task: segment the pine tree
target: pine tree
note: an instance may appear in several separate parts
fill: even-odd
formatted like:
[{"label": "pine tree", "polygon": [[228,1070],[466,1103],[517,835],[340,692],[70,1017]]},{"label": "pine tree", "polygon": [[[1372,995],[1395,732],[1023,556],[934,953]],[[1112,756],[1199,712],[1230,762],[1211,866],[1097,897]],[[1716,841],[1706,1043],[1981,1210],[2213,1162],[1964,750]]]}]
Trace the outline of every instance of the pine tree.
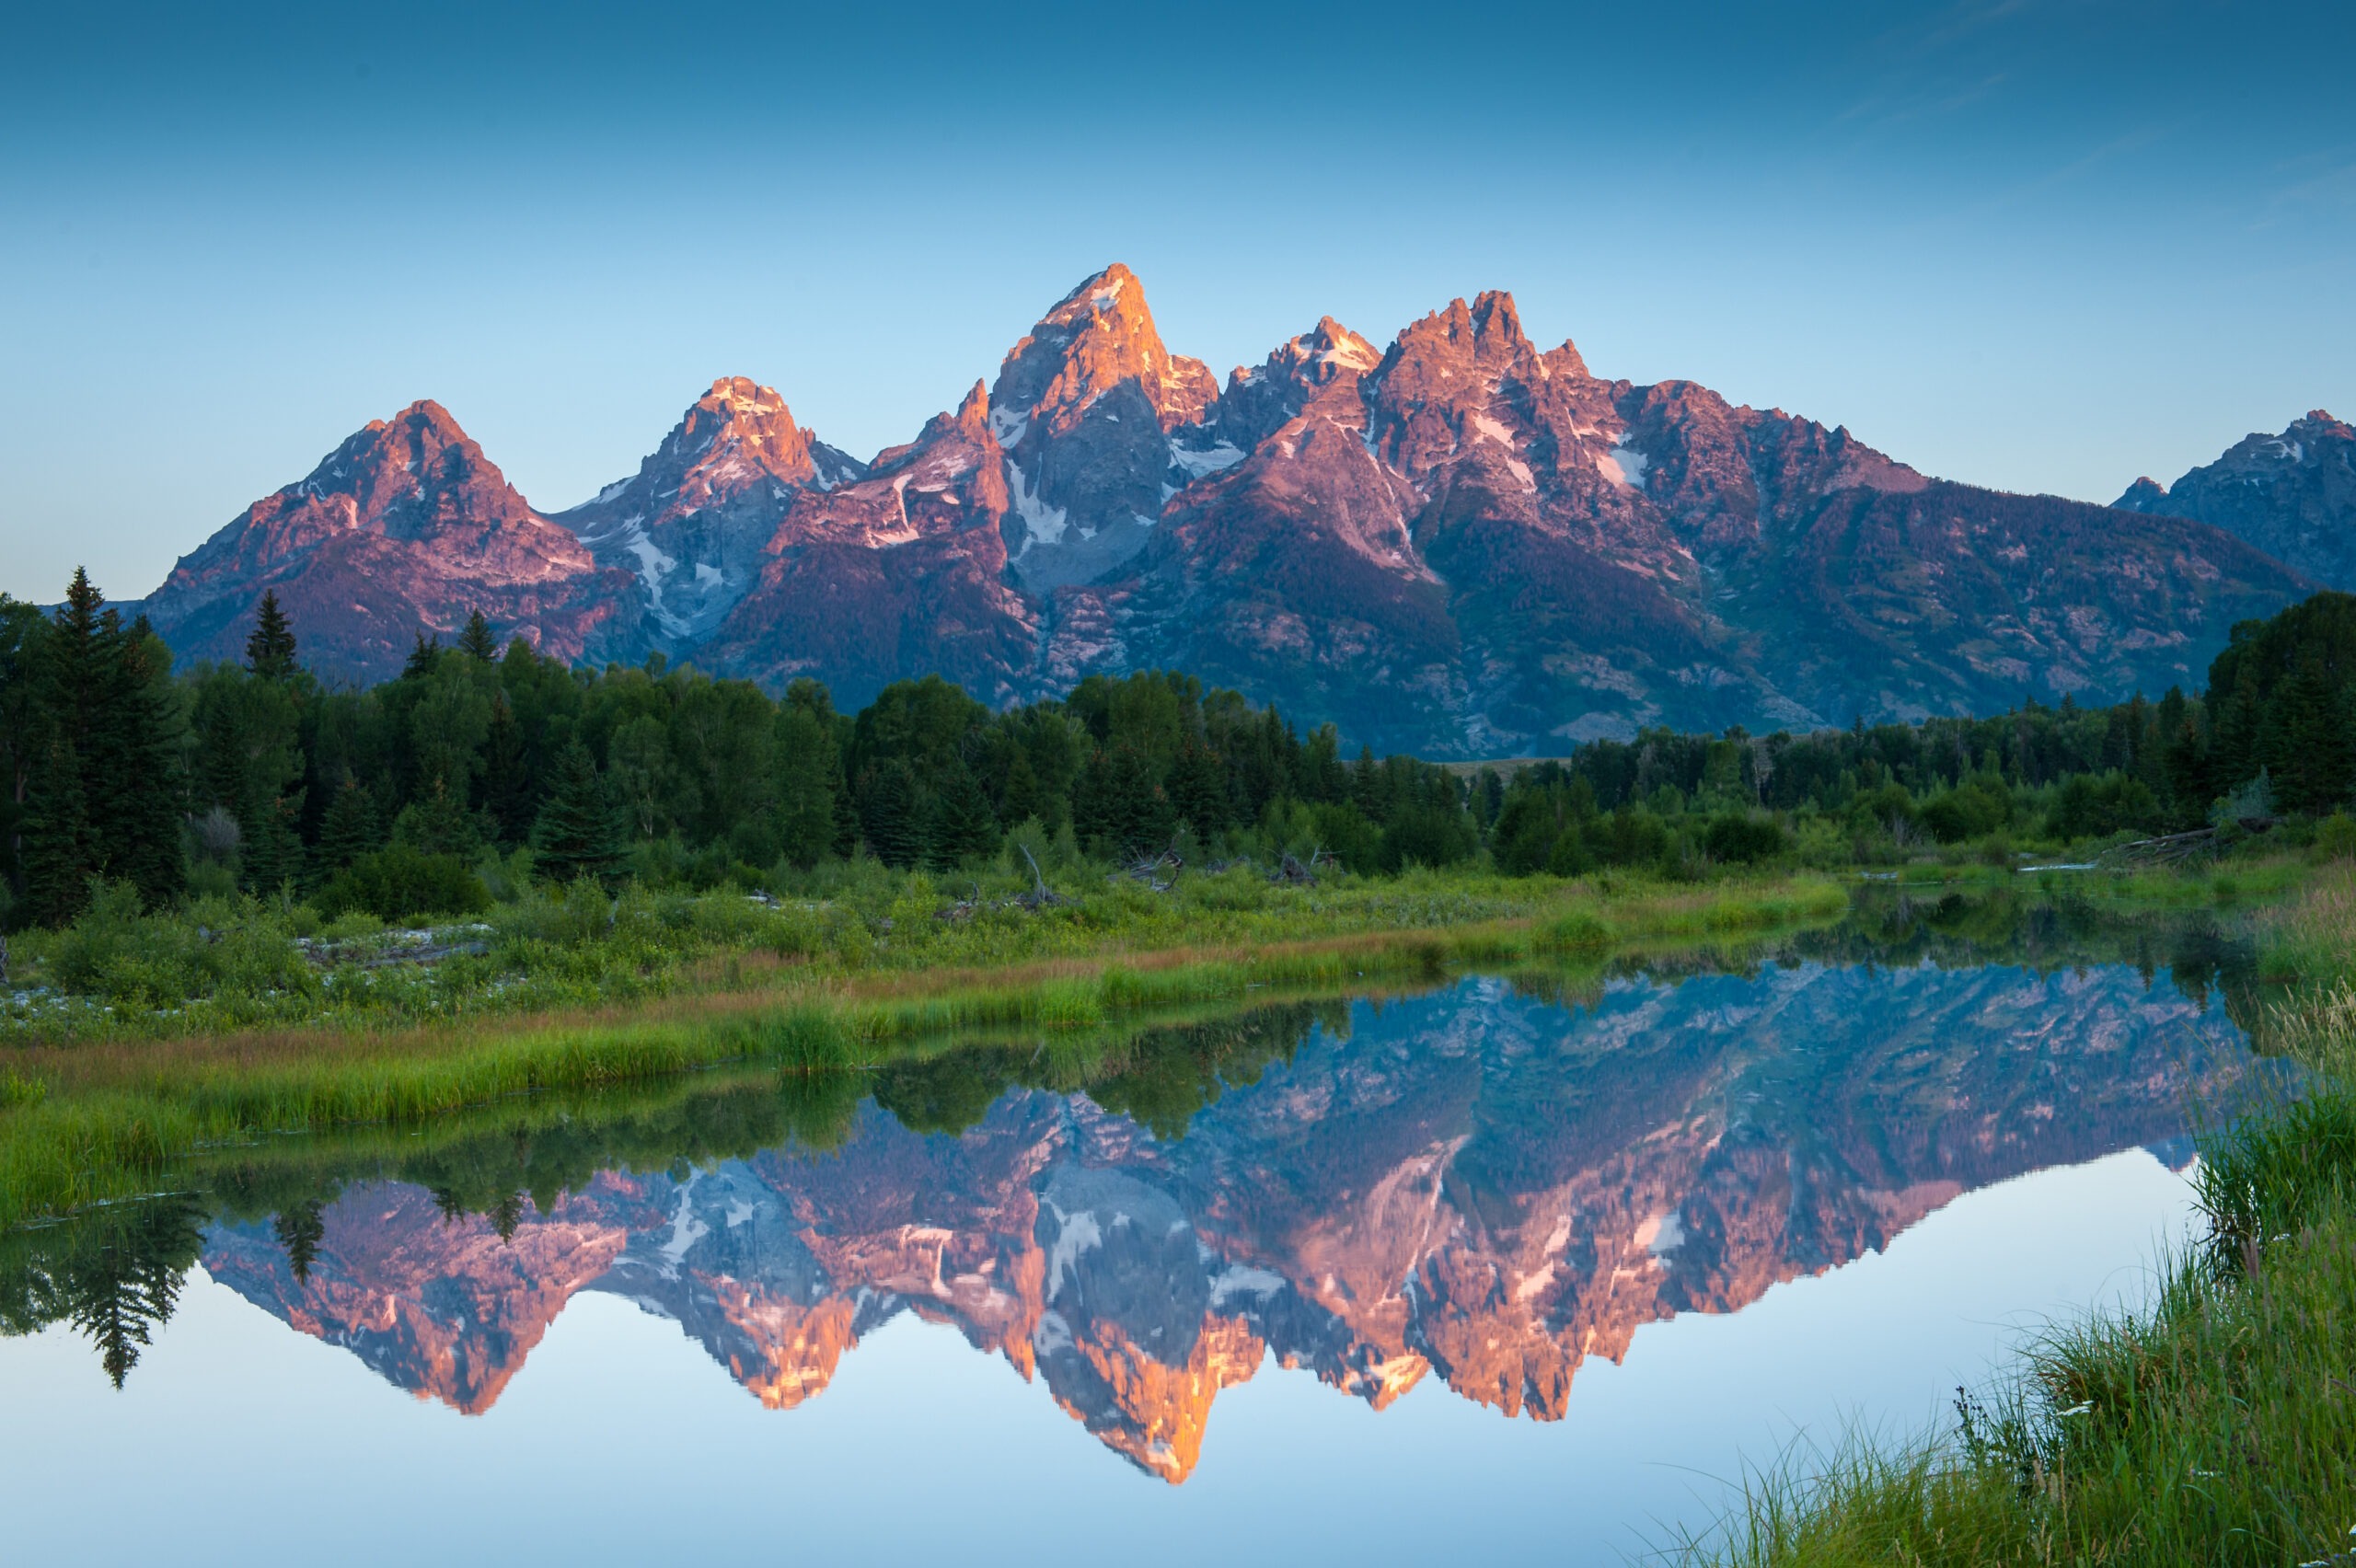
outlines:
[{"label": "pine tree", "polygon": [[318,841],[313,854],[314,877],[321,882],[362,856],[376,848],[380,842],[378,813],[374,795],[348,775],[334,792],[322,821]]},{"label": "pine tree", "polygon": [[994,854],[1002,835],[985,791],[968,768],[959,763],[943,778],[928,813],[925,836],[925,859],[934,870],[950,870],[969,859]]},{"label": "pine tree", "polygon": [[477,609],[471,613],[456,646],[458,651],[485,663],[495,663],[499,656],[499,648],[490,625],[480,610]]},{"label": "pine tree", "polygon": [[833,796],[831,806],[832,834],[830,847],[837,857],[848,860],[855,855],[860,841],[862,825],[860,813],[850,790],[838,771],[832,779]]},{"label": "pine tree", "polygon": [[837,750],[829,730],[816,716],[803,709],[790,705],[780,710],[775,726],[778,800],[776,817],[782,853],[796,865],[808,868],[828,851],[836,831],[839,775]]},{"label": "pine tree", "polygon": [[895,869],[910,869],[921,859],[925,846],[924,803],[908,764],[894,756],[873,767],[863,779],[860,805],[860,824],[864,837],[877,858]]},{"label": "pine tree", "polygon": [[170,655],[142,617],[119,639],[109,698],[96,736],[99,764],[89,788],[100,796],[91,816],[107,874],[130,881],[151,906],[175,897],[185,882],[185,863],[181,841],[184,794],[179,746],[167,687]]},{"label": "pine tree", "polygon": [[52,732],[37,756],[30,785],[21,849],[27,900],[34,921],[62,926],[75,918],[87,903],[89,879],[99,870],[82,784],[82,769],[71,740]]},{"label": "pine tree", "polygon": [[549,795],[535,824],[533,838],[537,863],[549,876],[565,882],[586,877],[607,878],[618,872],[625,860],[625,834],[606,782],[586,748],[575,740],[560,752],[551,772]]},{"label": "pine tree", "polygon": [[1225,767],[1215,754],[1190,737],[1176,754],[1166,788],[1172,802],[1180,817],[1193,826],[1196,834],[1207,842],[1231,822]]},{"label": "pine tree", "polygon": [[481,823],[461,794],[449,789],[442,778],[436,776],[423,795],[410,801],[397,816],[393,830],[396,840],[428,855],[450,855],[471,860],[483,847]]},{"label": "pine tree", "polygon": [[522,843],[528,836],[534,816],[529,763],[521,729],[503,689],[493,693],[491,717],[483,749],[482,804],[501,844]]},{"label": "pine tree", "polygon": [[1137,747],[1123,744],[1095,754],[1083,772],[1074,803],[1075,827],[1084,837],[1102,838],[1119,854],[1135,856],[1157,853],[1167,847],[1177,824],[1177,814],[1165,792],[1155,783],[1149,760]]},{"label": "pine tree", "polygon": [[437,637],[430,640],[422,629],[416,633],[415,644],[405,662],[401,679],[419,678],[432,674],[438,664],[442,649]]},{"label": "pine tree", "polygon": [[249,892],[267,893],[302,876],[305,867],[299,831],[305,800],[305,763],[300,745],[301,717],[295,683],[253,676],[235,667],[216,667],[197,683],[193,713],[198,814],[217,804],[237,820],[239,837],[239,882]]},{"label": "pine tree", "polygon": [[101,1227],[92,1245],[78,1249],[63,1272],[62,1294],[68,1319],[98,1347],[102,1368],[116,1389],[121,1389],[156,1329],[168,1321],[176,1309],[181,1284],[202,1244],[193,1201],[183,1195],[130,1205],[91,1224]]},{"label": "pine tree", "polygon": [[249,672],[261,678],[281,679],[293,675],[296,668],[296,640],[290,625],[280,607],[273,590],[267,590],[258,606],[256,626],[247,643],[247,666]]}]

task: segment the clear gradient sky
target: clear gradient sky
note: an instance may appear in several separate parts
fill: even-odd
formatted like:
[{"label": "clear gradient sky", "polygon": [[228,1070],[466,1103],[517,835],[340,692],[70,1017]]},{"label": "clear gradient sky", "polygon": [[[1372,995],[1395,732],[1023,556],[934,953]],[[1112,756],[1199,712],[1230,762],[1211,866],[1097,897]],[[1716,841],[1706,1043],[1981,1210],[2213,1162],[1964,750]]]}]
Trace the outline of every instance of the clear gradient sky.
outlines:
[{"label": "clear gradient sky", "polygon": [[1598,375],[1699,379],[1733,398],[1835,421],[1925,470],[1988,485],[2108,501],[2142,472],[2167,479],[2317,405],[2356,416],[2356,7],[2072,3],[1735,5],[1230,4],[460,6],[412,0],[398,6],[17,6],[0,22],[0,591],[49,602],[78,561],[114,596],[135,597],[250,501],[300,477],[350,432],[422,396],[440,399],[537,506],[558,509],[629,473],[713,376],[742,373],[780,387],[800,421],[863,456],[950,404],[1074,281],[1115,258],[1139,271],[1167,340],[1225,372],[1330,313],[1378,341],[1452,296],[1504,286],[1542,342],[1575,338]]}]

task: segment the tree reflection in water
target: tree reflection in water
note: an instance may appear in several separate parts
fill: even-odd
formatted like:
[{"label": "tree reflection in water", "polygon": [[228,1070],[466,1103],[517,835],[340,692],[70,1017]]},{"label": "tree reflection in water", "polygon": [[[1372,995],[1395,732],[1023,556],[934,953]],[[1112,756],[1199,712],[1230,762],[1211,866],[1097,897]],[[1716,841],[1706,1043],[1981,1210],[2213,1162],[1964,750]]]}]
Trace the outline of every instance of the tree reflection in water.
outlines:
[{"label": "tree reflection in water", "polygon": [[1559,1417],[1582,1357],[1623,1355],[1634,1327],[1680,1311],[1734,1311],[1779,1280],[1844,1264],[1972,1186],[2178,1136],[2188,1101],[2222,1102],[2248,1059],[2235,1020],[2253,1012],[2246,951],[2209,922],[2124,923],[2067,898],[1914,899],[1866,897],[1848,923],[1768,947],[1458,984],[1386,1000],[1295,1002],[1146,1031],[1080,1068],[1045,1043],[955,1048],[857,1078],[657,1086],[528,1121],[479,1123],[347,1153],[328,1138],[214,1157],[200,1171],[206,1196],[121,1205],[0,1239],[0,1332],[72,1321],[120,1386],[200,1254],[216,1279],[299,1329],[349,1346],[388,1380],[471,1412],[488,1408],[572,1294],[612,1290],[672,1317],[765,1404],[788,1407],[819,1392],[860,1338],[901,1311],[944,1322],[1036,1379],[1110,1447],[1172,1482],[1193,1469],[1212,1398],[1273,1355],[1380,1408],[1426,1376],[1503,1412]]}]

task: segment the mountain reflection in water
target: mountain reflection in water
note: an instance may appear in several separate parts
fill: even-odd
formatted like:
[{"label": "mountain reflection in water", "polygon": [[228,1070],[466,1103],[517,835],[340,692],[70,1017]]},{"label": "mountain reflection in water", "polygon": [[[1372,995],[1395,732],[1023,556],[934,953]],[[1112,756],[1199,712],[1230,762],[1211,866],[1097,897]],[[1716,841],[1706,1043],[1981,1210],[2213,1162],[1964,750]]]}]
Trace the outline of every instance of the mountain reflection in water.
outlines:
[{"label": "mountain reflection in water", "polygon": [[787,1409],[819,1395],[862,1336],[903,1312],[954,1327],[976,1351],[1002,1356],[1110,1448],[1173,1483],[1195,1466],[1213,1400],[1273,1357],[1380,1410],[1426,1377],[1503,1414],[1560,1419],[1586,1356],[1623,1357],[1637,1326],[1678,1313],[1736,1311],[1777,1283],[1856,1259],[1969,1188],[2144,1144],[2181,1148],[2188,1105],[2223,1103],[2249,1060],[2241,1032],[2218,1007],[2120,963],[2077,970],[1896,968],[1800,962],[1669,982],[1623,978],[1579,1005],[1559,1005],[1484,977],[1411,998],[1331,1008],[1230,1078],[1190,1119],[1083,1093],[961,1091],[956,1056],[886,1077],[832,1149],[787,1147],[693,1168],[605,1170],[542,1205],[520,1196],[483,1215],[404,1181],[358,1181],[316,1210],[205,1228],[201,1260],[213,1277],[303,1332],[348,1348],[391,1383],[472,1413],[489,1409],[576,1292],[612,1292],[674,1320],[766,1406]]}]

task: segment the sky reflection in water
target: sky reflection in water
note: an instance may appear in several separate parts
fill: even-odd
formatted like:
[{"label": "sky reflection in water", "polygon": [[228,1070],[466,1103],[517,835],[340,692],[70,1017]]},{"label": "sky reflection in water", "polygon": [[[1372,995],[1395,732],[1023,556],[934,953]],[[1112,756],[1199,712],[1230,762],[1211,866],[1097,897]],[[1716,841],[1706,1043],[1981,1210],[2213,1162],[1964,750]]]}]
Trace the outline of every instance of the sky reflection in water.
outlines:
[{"label": "sky reflection in water", "polygon": [[[1092,1539],[1129,1560],[1381,1560],[1483,1549],[1606,1562],[1723,1501],[1717,1483],[1799,1428],[1830,1439],[1847,1418],[1919,1426],[2037,1315],[2135,1295],[2164,1237],[2187,1225],[2185,1109],[2226,1101],[2247,1064],[2241,1032],[2214,997],[2120,963],[2050,972],[1790,963],[1670,983],[1623,978],[1567,1006],[1484,978],[1404,999],[1281,1011],[1191,1121],[1137,1082],[1075,1096],[961,1082],[956,1059],[880,1084],[837,1147],[599,1174],[565,1196],[486,1207],[409,1181],[353,1181],[303,1223],[188,1216],[202,1263],[117,1393],[93,1358],[89,1320],[0,1343],[0,1498],[31,1559],[239,1561],[292,1529],[342,1560],[636,1560],[711,1549],[867,1561],[1011,1561]],[[89,1512],[126,1464],[142,1475],[137,1507]]]}]

